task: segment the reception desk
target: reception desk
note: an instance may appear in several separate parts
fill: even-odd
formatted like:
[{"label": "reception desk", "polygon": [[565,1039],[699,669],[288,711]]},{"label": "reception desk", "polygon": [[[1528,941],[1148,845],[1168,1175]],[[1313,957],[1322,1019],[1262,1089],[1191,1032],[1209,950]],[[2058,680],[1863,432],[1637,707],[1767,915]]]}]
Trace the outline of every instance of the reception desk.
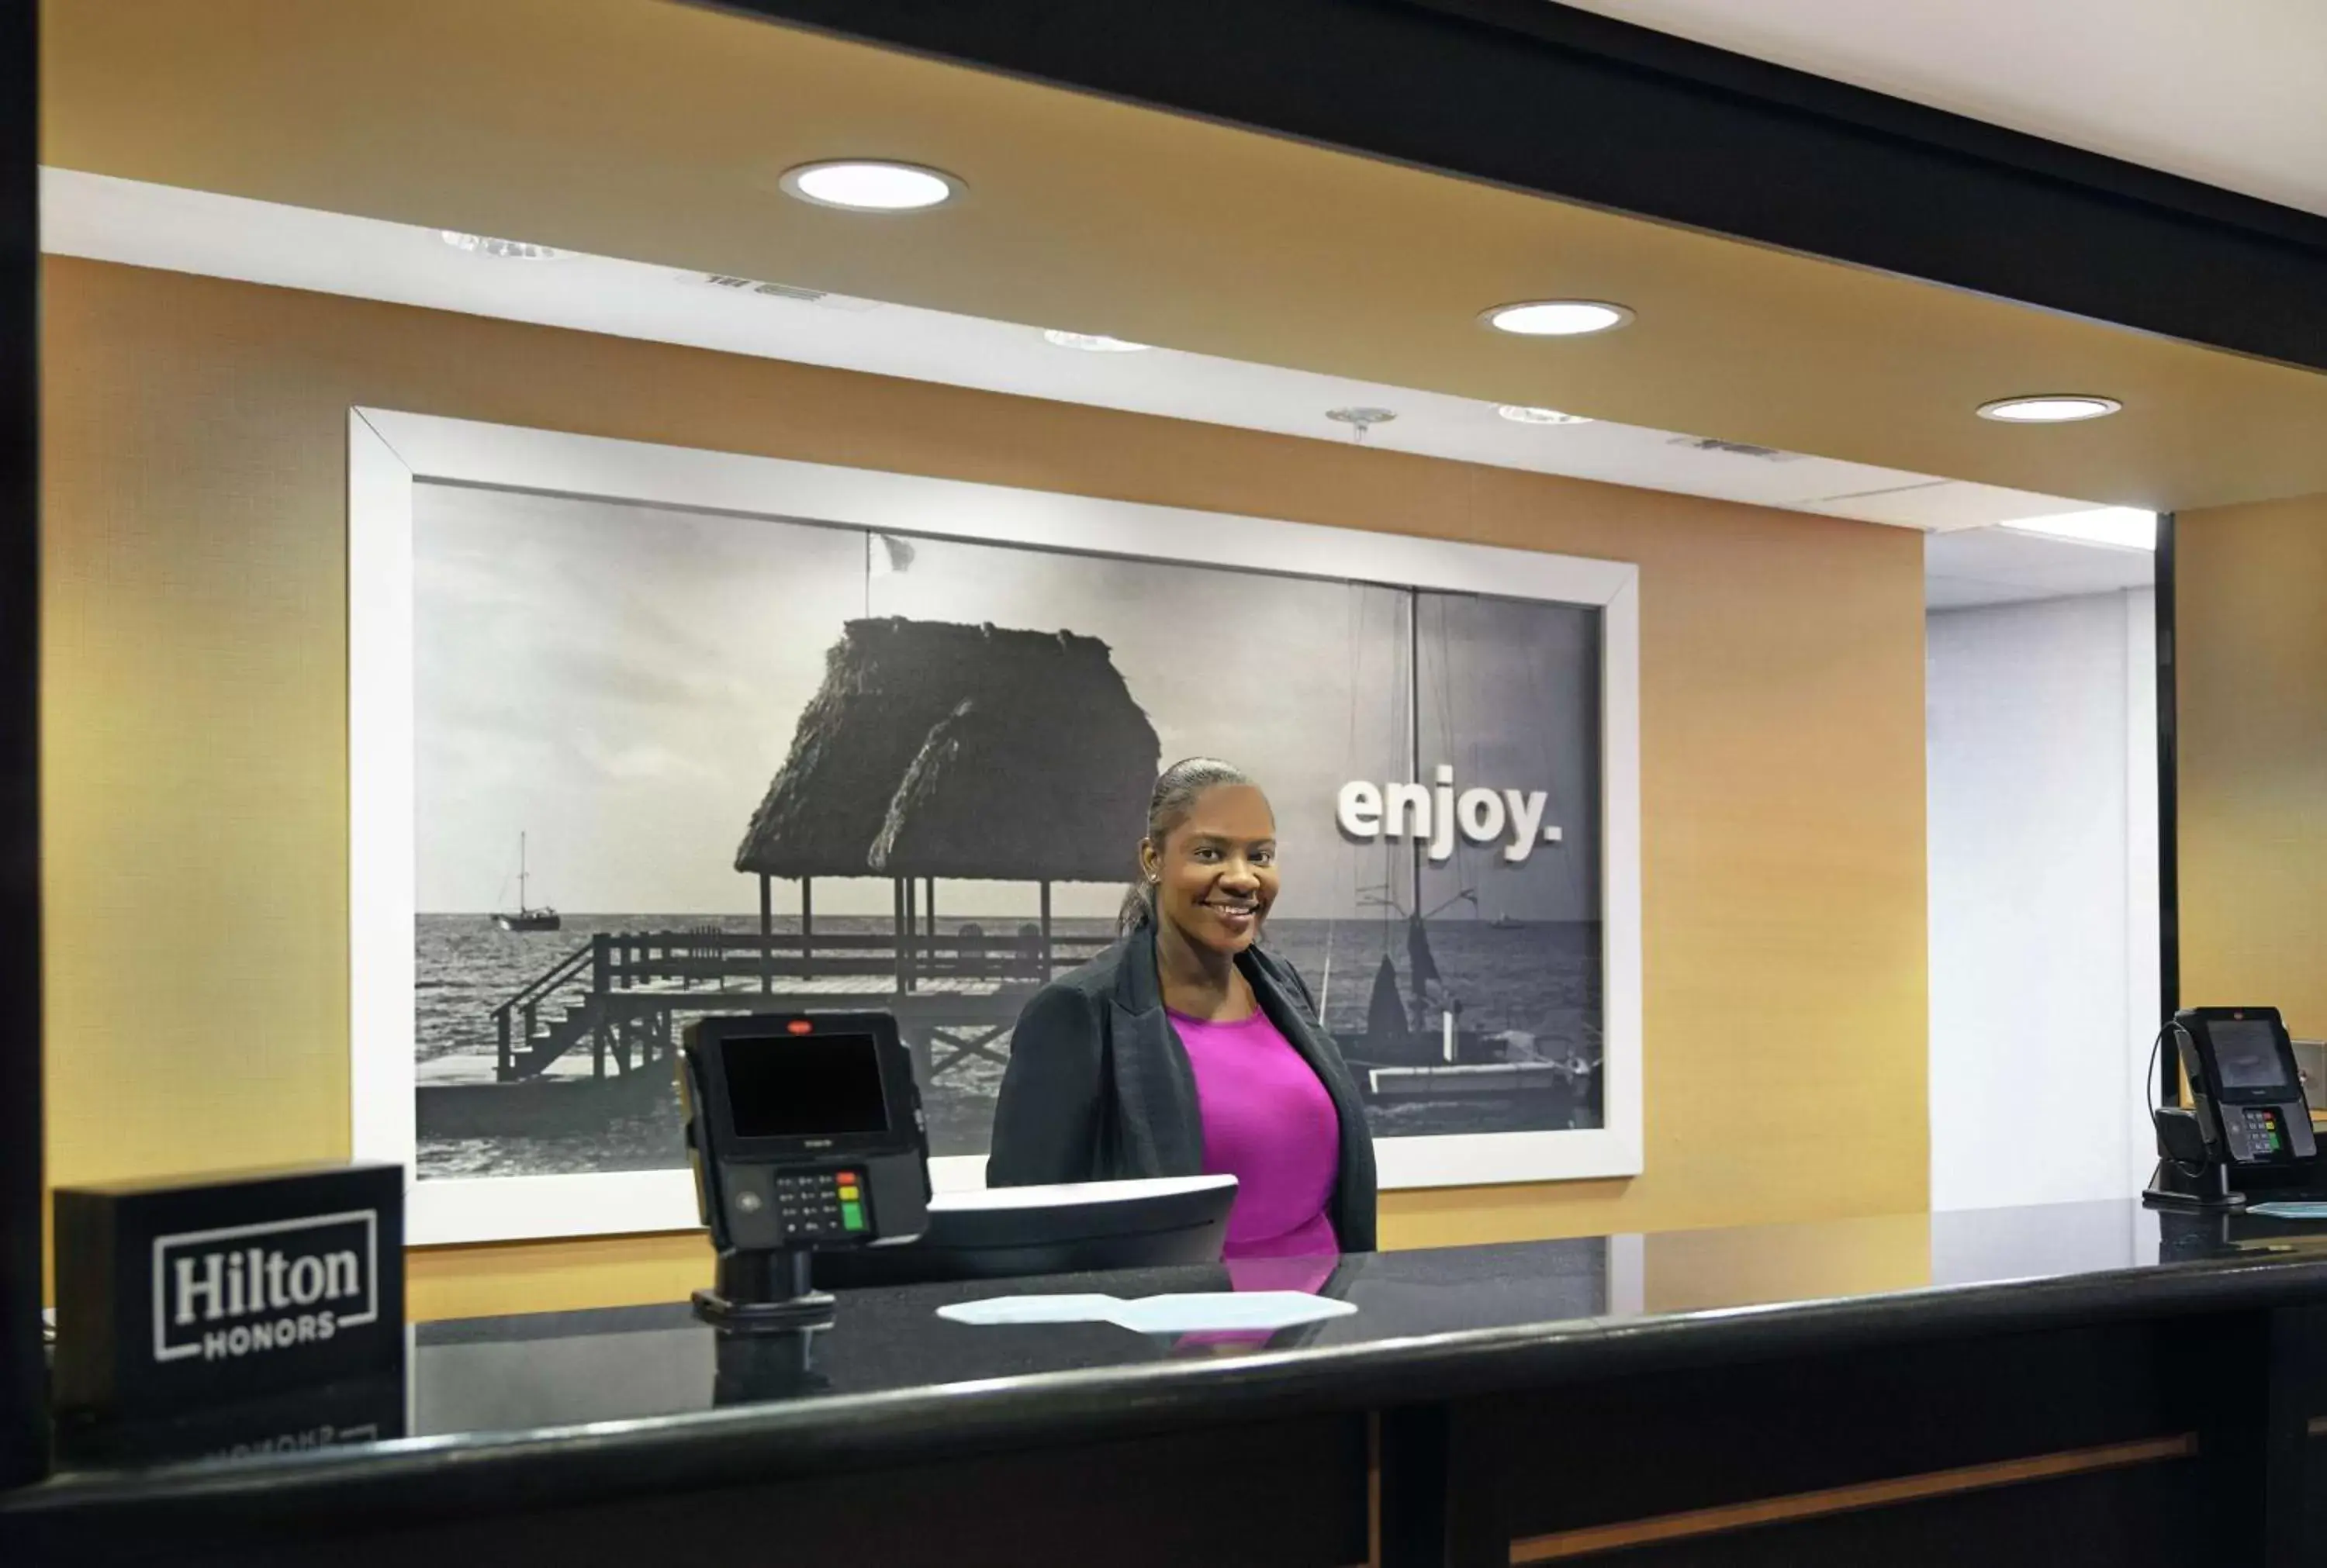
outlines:
[{"label": "reception desk", "polygon": [[1145,1336],[1110,1326],[969,1327],[937,1318],[939,1304],[1024,1288],[1135,1295],[1224,1287],[1223,1271],[1201,1267],[986,1286],[927,1286],[842,1293],[836,1325],[811,1344],[720,1342],[680,1305],[420,1324],[401,1387],[341,1389],[178,1433],[69,1432],[57,1476],[0,1501],[0,1560],[430,1567],[455,1563],[1270,1564],[1734,1563],[2287,1563],[2322,1560],[2327,1479],[2327,1229],[2106,1203],[1369,1255],[1343,1259],[1326,1289],[1358,1311],[1262,1339]]}]

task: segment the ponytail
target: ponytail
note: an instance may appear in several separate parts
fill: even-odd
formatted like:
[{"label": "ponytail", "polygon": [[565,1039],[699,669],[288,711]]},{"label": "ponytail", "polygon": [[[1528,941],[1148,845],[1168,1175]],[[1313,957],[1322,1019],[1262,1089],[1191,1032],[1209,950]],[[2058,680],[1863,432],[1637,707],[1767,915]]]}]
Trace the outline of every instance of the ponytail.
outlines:
[{"label": "ponytail", "polygon": [[1122,936],[1155,922],[1156,915],[1154,885],[1146,882],[1144,874],[1127,888],[1117,916],[1117,935]]}]

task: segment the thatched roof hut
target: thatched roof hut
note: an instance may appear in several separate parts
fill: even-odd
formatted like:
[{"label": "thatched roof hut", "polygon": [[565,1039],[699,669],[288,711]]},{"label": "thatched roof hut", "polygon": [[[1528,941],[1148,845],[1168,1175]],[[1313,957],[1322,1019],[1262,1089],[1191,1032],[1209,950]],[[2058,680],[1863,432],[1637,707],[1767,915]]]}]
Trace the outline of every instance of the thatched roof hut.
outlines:
[{"label": "thatched roof hut", "polygon": [[1160,751],[1154,730],[1131,696],[1103,641],[1082,636],[889,618],[851,621],[827,656],[827,678],[802,714],[787,760],[753,817],[734,862],[739,872],[789,878],[839,875],[1109,882],[1128,876]]}]

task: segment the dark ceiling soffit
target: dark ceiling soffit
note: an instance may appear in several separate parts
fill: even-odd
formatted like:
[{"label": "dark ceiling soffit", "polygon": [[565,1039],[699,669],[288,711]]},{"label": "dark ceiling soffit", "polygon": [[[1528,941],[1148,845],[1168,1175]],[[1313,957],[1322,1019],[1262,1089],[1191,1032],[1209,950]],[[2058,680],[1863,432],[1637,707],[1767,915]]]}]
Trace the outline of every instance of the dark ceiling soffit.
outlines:
[{"label": "dark ceiling soffit", "polygon": [[726,0],[721,7],[1086,91],[1890,272],[2307,369],[2327,369],[2327,219],[1553,4],[1548,0],[1157,0],[1094,5],[1088,0]]}]

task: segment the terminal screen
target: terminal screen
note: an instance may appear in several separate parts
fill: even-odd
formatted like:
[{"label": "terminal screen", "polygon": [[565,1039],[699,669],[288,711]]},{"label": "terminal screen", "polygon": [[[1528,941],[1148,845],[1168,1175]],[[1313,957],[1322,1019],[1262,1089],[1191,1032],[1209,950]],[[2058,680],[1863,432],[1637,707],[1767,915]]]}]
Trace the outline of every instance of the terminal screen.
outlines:
[{"label": "terminal screen", "polygon": [[2207,1028],[2214,1048],[2218,1069],[2224,1088],[2292,1087],[2285,1074],[2273,1025],[2266,1020],[2227,1020],[2211,1019]]},{"label": "terminal screen", "polygon": [[874,1039],[866,1033],[835,1033],[796,1036],[729,1037],[720,1046],[734,1134],[740,1138],[806,1137],[885,1132],[889,1127]]}]

